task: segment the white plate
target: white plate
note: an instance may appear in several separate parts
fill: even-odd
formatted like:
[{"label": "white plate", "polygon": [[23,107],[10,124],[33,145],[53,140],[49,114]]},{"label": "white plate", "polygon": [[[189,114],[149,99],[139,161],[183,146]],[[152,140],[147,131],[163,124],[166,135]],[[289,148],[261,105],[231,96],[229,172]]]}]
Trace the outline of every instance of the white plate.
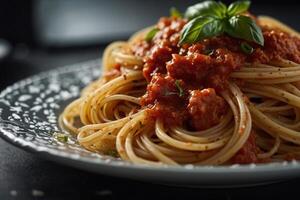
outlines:
[{"label": "white plate", "polygon": [[78,97],[82,88],[100,75],[100,60],[95,60],[62,68],[37,75],[18,82],[4,90],[0,95],[0,136],[9,142],[21,148],[40,155],[45,158],[88,171],[109,175],[166,184],[179,185],[198,187],[231,187],[264,184],[293,178],[300,177],[300,163],[296,161],[288,162],[255,165],[211,166],[198,166],[188,165],[180,167],[173,167],[169,166],[157,167],[133,164],[109,157],[91,153],[80,147],[72,137],[67,144],[57,142],[52,136],[53,133],[60,130],[57,124],[57,117],[64,107],[73,99]]}]

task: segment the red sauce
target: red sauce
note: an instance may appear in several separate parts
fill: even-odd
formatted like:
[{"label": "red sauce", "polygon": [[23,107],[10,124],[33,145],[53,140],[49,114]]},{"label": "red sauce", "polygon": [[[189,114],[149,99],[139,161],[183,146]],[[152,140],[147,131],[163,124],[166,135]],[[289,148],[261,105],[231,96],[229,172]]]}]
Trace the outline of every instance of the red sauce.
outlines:
[{"label": "red sauce", "polygon": [[[172,18],[161,18],[156,26],[159,30],[151,42],[141,41],[132,47],[133,54],[143,57],[144,63],[143,73],[145,78],[149,83],[147,87],[147,92],[141,99],[142,106],[148,107],[150,116],[155,119],[160,118],[167,124],[182,125],[191,130],[201,130],[209,128],[218,123],[225,113],[228,106],[225,101],[221,96],[221,92],[226,90],[229,76],[231,72],[240,68],[247,62],[256,63],[254,62],[267,63],[273,60],[281,58],[288,59],[300,64],[300,40],[285,33],[279,30],[271,30],[266,27],[262,27],[265,43],[264,48],[254,43],[249,43],[254,49],[253,54],[246,54],[240,49],[240,45],[244,40],[234,38],[224,35],[204,40],[191,45],[187,44],[179,47],[178,43],[180,36],[180,32],[186,23],[186,19]],[[252,133],[245,145],[233,159],[237,163],[244,163],[257,162],[255,140]]]},{"label": "red sauce", "polygon": [[[251,43],[255,50],[252,54],[244,54],[240,48],[240,44],[245,41],[224,35],[207,39],[191,45],[186,44],[180,47],[178,43],[180,36],[180,31],[186,23],[186,19],[174,18],[161,18],[156,26],[159,30],[151,42],[142,41],[135,44],[132,49],[135,54],[143,57],[145,62],[143,70],[144,76],[149,83],[146,94],[141,99],[142,106],[148,106],[150,109],[150,115],[155,118],[160,118],[169,124],[186,125],[191,129],[196,130],[200,130],[208,128],[218,123],[227,107],[227,105],[219,93],[227,88],[227,82],[231,72],[241,67],[247,62],[254,62],[267,63],[274,59],[283,58],[291,60],[300,63],[300,40],[278,30],[271,30],[265,27],[262,27],[265,43],[264,47]],[[180,81],[180,86],[184,94],[180,96],[179,89],[175,84],[176,80]],[[196,103],[198,101],[202,103]]]},{"label": "red sauce", "polygon": [[169,75],[177,79],[181,79],[194,85],[206,87],[210,87],[214,88],[219,91],[222,91],[226,85],[227,78],[233,70],[239,68],[245,61],[245,57],[244,55],[229,51],[228,49],[222,48],[217,48],[211,56],[199,52],[203,49],[208,47],[203,45],[197,44],[199,45],[193,45],[187,50],[186,55],[173,54],[172,60],[166,63],[166,67]]},{"label": "red sauce", "polygon": [[253,53],[249,56],[248,61],[250,62],[254,62],[267,63],[273,60],[279,59],[282,58],[287,59],[293,61],[297,63],[300,63],[300,39],[295,37],[292,37],[288,34],[279,30],[273,30],[266,27],[263,27],[263,34],[265,42],[264,47],[257,47]]},{"label": "red sauce", "polygon": [[258,160],[257,155],[259,153],[259,149],[256,145],[255,139],[255,135],[253,131],[250,134],[250,135],[246,142],[243,146],[231,160],[232,163],[243,164],[255,163],[259,162],[259,158]]},{"label": "red sauce", "polygon": [[[163,119],[165,123],[170,124],[182,125],[185,120],[187,120],[187,111],[185,108],[185,100],[178,95],[178,89],[176,86],[175,79],[170,76],[156,73],[156,74],[152,76],[151,82],[147,85],[147,94],[141,100],[142,105],[146,105],[151,108],[150,116],[154,118],[159,118]],[[180,81],[179,84],[181,83],[184,89],[183,81]]]}]

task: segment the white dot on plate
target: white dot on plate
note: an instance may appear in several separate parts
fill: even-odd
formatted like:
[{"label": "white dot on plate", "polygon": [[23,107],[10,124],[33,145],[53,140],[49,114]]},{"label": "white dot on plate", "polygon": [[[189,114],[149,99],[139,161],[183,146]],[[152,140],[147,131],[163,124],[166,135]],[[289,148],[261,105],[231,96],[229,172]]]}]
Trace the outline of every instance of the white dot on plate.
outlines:
[{"label": "white dot on plate", "polygon": [[194,167],[194,165],[190,164],[188,164],[184,166],[186,169],[193,169]]},{"label": "white dot on plate", "polygon": [[40,197],[44,196],[44,192],[40,190],[33,189],[32,192],[32,196],[36,197]]},{"label": "white dot on plate", "polygon": [[11,190],[10,193],[11,196],[17,196],[18,194],[16,190]]}]

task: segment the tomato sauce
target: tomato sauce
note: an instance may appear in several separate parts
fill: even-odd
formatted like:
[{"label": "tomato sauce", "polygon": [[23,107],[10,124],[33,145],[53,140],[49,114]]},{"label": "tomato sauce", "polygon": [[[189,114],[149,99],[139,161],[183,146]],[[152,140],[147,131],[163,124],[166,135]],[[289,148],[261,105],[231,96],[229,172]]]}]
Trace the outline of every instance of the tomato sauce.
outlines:
[{"label": "tomato sauce", "polygon": [[244,164],[255,163],[259,162],[257,155],[260,151],[258,147],[256,146],[255,137],[255,133],[252,131],[250,134],[250,135],[246,142],[241,149],[237,152],[235,156],[231,158],[231,162],[233,163],[240,164]]},{"label": "tomato sauce", "polygon": [[[187,23],[186,19],[174,18],[161,18],[156,26],[159,30],[151,42],[141,41],[134,45],[132,49],[136,55],[143,57],[144,63],[143,73],[145,78],[149,82],[146,93],[141,100],[142,106],[148,106],[150,109],[150,115],[155,118],[160,118],[169,124],[181,125],[184,124],[188,126],[187,128],[194,130],[202,130],[210,127],[218,123],[225,111],[227,106],[220,93],[227,88],[227,82],[231,72],[240,68],[247,62],[254,63],[267,63],[274,59],[285,58],[300,63],[300,40],[289,35],[279,30],[273,30],[266,27],[262,27],[265,43],[264,48],[254,43],[249,43],[254,49],[253,54],[247,54],[242,51],[240,46],[243,40],[234,38],[224,35],[203,40],[194,44],[186,44],[179,47],[180,32],[185,24]],[[180,88],[175,84],[176,80],[180,82]],[[180,96],[180,89],[184,91]],[[184,122],[189,120],[189,124]]]},{"label": "tomato sauce", "polygon": [[[159,30],[154,37],[151,42],[141,41],[132,46],[132,50],[135,55],[142,57],[144,61],[143,74],[148,83],[146,94],[141,99],[142,106],[150,108],[149,115],[155,119],[159,118],[169,125],[180,125],[185,127],[190,130],[203,130],[218,124],[228,108],[227,104],[221,95],[221,92],[227,89],[228,81],[231,72],[240,68],[247,62],[254,63],[268,63],[273,60],[281,58],[288,59],[300,64],[300,40],[285,33],[279,30],[272,30],[266,27],[261,27],[263,32],[265,43],[264,47],[251,42],[246,42],[254,48],[253,54],[244,53],[241,49],[241,44],[244,40],[234,38],[224,35],[203,40],[194,44],[185,44],[179,47],[180,32],[185,24],[187,23],[186,19],[170,17],[171,18],[161,18],[156,26]],[[234,159],[236,163],[242,163],[257,162],[255,148],[255,138],[251,136],[243,147]]]}]

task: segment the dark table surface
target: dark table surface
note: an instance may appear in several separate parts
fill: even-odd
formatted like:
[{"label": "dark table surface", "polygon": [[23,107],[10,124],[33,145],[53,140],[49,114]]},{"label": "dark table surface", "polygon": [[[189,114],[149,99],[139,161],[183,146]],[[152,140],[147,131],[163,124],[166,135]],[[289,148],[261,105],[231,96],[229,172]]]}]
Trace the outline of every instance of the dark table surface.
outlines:
[{"label": "dark table surface", "polygon": [[[36,155],[28,153],[0,139],[0,200],[4,199],[66,199],[70,198],[75,199],[119,199],[123,198],[128,199],[160,198],[191,199],[233,199],[274,198],[283,196],[288,197],[292,197],[297,196],[300,179],[296,179],[269,185],[245,188],[217,189],[210,189],[190,188],[174,187],[141,182],[95,174],[60,165],[56,163],[48,161]],[[92,47],[88,48],[56,50],[31,50],[23,45],[19,45],[14,50],[12,54],[8,59],[0,61],[0,90],[16,81],[36,73],[57,67],[97,58],[101,55],[104,46],[96,48]],[[299,8],[291,8],[291,14],[278,12],[278,16],[286,22],[300,30],[298,13],[294,11]],[[286,16],[290,16],[295,21],[288,21]],[[270,13],[273,7],[269,7]]]}]

